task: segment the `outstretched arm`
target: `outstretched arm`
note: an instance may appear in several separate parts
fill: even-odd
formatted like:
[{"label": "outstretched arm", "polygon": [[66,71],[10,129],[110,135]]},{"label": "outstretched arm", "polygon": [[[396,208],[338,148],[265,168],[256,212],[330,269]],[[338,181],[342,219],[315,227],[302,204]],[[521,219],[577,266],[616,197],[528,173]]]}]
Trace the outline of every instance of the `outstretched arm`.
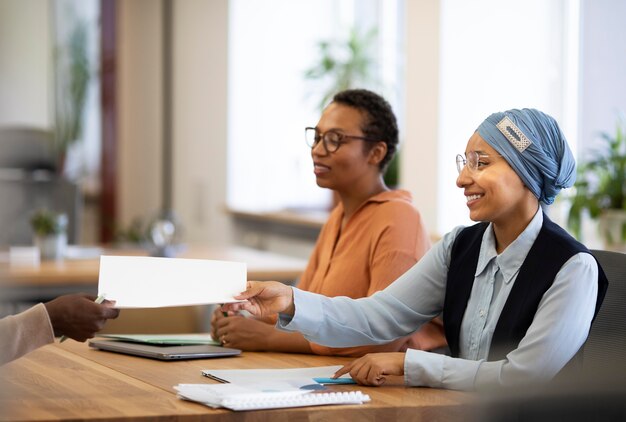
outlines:
[{"label": "outstretched arm", "polygon": [[5,317],[0,320],[0,361],[0,365],[18,358],[44,345],[54,342],[53,331],[44,304],[40,303],[19,314]]},{"label": "outstretched arm", "polygon": [[60,335],[65,335],[79,341],[83,341],[94,336],[96,332],[102,329],[107,319],[115,318],[119,315],[119,310],[112,308],[112,302],[107,302],[100,304],[94,303],[95,297],[85,294],[64,295],[44,304],[38,304],[19,314],[6,317],[0,320],[0,365],[20,357],[29,352],[54,341],[53,334]]},{"label": "outstretched arm", "polygon": [[224,305],[222,309],[228,311],[246,310],[256,316],[262,316],[280,313],[279,327],[288,331],[301,331],[307,340],[327,346],[336,347],[348,347],[369,344],[383,344],[414,332],[424,323],[431,320],[440,313],[444,297],[446,265],[439,262],[445,257],[431,256],[434,248],[419,262],[386,289],[369,297],[354,300],[346,297],[337,297],[331,298],[293,288],[277,282],[249,282],[247,290],[235,298],[248,301]]}]

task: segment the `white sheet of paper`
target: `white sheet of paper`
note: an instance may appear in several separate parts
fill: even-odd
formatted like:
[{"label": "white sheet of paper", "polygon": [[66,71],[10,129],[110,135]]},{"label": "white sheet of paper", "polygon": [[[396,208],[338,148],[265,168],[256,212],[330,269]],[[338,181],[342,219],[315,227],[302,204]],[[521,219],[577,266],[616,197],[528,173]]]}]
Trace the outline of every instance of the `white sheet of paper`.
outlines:
[{"label": "white sheet of paper", "polygon": [[245,263],[225,261],[127,256],[101,256],[100,263],[98,294],[104,295],[106,299],[116,301],[115,308],[149,308],[238,302],[232,297],[246,289],[247,268]]},{"label": "white sheet of paper", "polygon": [[[280,381],[306,378],[310,379],[315,378],[329,378],[338,370],[343,366],[337,365],[335,366],[312,367],[304,368],[270,369],[236,369],[232,370],[226,369],[208,369],[202,370],[202,375],[210,377],[216,377],[226,382],[244,385],[266,382],[268,380]],[[349,378],[350,374],[345,374],[340,378]]]}]

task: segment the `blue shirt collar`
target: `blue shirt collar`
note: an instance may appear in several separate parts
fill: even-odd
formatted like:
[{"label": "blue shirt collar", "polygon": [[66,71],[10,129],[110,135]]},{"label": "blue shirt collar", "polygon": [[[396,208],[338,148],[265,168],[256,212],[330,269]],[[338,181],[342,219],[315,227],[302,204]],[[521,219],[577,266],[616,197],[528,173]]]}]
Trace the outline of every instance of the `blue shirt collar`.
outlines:
[{"label": "blue shirt collar", "polygon": [[475,275],[476,277],[483,273],[490,263],[495,259],[495,263],[499,267],[505,283],[509,283],[518,271],[525,260],[528,253],[535,241],[540,231],[543,224],[543,213],[540,206],[532,220],[520,235],[499,255],[497,255],[495,237],[493,230],[492,223],[489,224],[482,238],[481,247]]}]

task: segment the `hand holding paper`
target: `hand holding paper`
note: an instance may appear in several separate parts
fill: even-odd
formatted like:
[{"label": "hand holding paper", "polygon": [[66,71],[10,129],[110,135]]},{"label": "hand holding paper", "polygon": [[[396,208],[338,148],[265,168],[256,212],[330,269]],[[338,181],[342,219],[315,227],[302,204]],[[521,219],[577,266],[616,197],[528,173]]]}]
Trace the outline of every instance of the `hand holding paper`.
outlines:
[{"label": "hand holding paper", "polygon": [[279,282],[273,281],[259,282],[261,281],[248,281],[246,290],[235,296],[235,298],[245,302],[225,304],[222,308],[223,311],[234,311],[245,310],[256,316],[264,316],[282,313],[289,315],[293,315],[295,311],[293,296],[293,291],[291,287]]},{"label": "hand holding paper", "polygon": [[235,262],[191,259],[124,256],[101,256],[100,263],[99,284],[98,288],[99,294],[106,291],[107,299],[116,300],[116,308],[148,308],[227,303],[237,302],[234,296],[246,289],[246,264]]}]

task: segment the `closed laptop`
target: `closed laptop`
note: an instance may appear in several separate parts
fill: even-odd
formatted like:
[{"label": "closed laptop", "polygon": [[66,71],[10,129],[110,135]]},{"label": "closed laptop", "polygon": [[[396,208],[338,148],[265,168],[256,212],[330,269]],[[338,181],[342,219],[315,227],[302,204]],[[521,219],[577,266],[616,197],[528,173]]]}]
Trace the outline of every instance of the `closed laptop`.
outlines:
[{"label": "closed laptop", "polygon": [[90,347],[102,350],[156,359],[163,360],[176,360],[226,357],[239,355],[241,350],[212,345],[177,345],[173,346],[167,345],[155,345],[125,342],[113,340],[92,340],[88,342]]}]

